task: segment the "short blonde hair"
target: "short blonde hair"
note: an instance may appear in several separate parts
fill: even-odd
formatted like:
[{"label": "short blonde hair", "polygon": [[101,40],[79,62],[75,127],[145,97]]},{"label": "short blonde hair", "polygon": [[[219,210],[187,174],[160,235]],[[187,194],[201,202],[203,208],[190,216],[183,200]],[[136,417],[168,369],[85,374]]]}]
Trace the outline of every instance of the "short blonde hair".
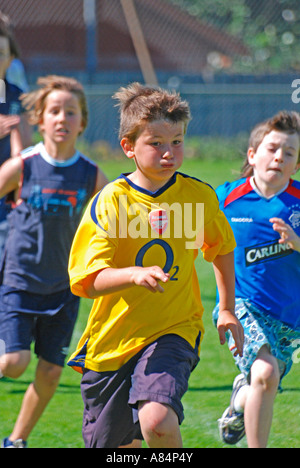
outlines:
[{"label": "short blonde hair", "polygon": [[134,82],[126,88],[122,88],[112,97],[117,100],[120,111],[120,123],[119,136],[120,140],[125,137],[134,143],[142,127],[145,123],[163,119],[168,120],[175,123],[180,122],[184,122],[186,131],[188,123],[191,118],[190,109],[188,103],[182,100],[179,94],[167,91],[160,88],[141,85],[140,83]]},{"label": "short blonde hair", "polygon": [[82,116],[82,122],[83,130],[87,127],[88,121],[88,111],[86,99],[83,87],[78,81],[73,78],[51,75],[52,76],[42,77],[38,79],[37,83],[40,87],[36,90],[22,95],[21,98],[24,108],[28,111],[29,123],[33,125],[37,125],[41,122],[46,103],[47,98],[50,93],[56,90],[63,90],[68,91],[77,96],[81,108]]}]

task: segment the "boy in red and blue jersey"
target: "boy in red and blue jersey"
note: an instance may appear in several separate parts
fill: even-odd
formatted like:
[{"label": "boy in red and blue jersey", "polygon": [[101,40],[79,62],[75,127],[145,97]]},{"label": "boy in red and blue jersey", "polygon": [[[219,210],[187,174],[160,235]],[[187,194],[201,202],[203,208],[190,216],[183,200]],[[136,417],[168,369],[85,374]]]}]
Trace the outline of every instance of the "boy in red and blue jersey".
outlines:
[{"label": "boy in red and blue jersey", "polygon": [[[271,425],[273,404],[280,380],[290,371],[293,362],[292,357],[295,350],[294,344],[300,337],[300,183],[290,178],[298,171],[300,164],[300,133],[299,116],[294,113],[281,112],[273,118],[255,127],[250,138],[247,160],[243,172],[243,178],[232,183],[226,183],[217,189],[221,209],[227,218],[233,230],[237,244],[235,253],[236,289],[236,315],[244,326],[245,340],[243,357],[235,356],[236,363],[242,373],[235,381],[231,402],[220,421],[220,429],[223,440],[228,443],[235,443],[246,433],[249,447],[266,447]],[[214,320],[218,318],[218,305],[214,311]],[[233,349],[233,342],[229,337],[229,348]]]}]

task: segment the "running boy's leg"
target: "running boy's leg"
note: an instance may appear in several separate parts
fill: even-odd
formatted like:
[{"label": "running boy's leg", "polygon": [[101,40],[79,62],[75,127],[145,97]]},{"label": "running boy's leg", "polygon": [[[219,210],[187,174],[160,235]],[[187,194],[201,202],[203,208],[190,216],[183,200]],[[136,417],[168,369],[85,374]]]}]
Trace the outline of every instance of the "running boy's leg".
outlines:
[{"label": "running boy's leg", "polygon": [[[26,348],[30,349],[30,344],[33,338],[35,339],[35,352],[39,358],[34,382],[30,384],[25,394],[20,412],[12,433],[9,438],[10,441],[15,441],[20,439],[26,441],[55,392],[62,372],[67,352],[71,339],[78,311],[79,300],[70,294],[70,298],[67,302],[62,292],[62,298],[66,301],[60,304],[57,300],[57,307],[59,311],[54,315],[42,314],[14,313],[10,313],[9,320],[1,322],[7,324],[8,330],[6,334],[6,341],[12,334],[11,330],[14,330],[14,344],[8,346],[9,351],[11,346],[21,346],[20,343]],[[15,352],[8,356],[12,365],[12,357],[19,354]],[[24,350],[18,353],[24,356]],[[12,316],[15,322],[12,324]]]},{"label": "running boy's leg", "polygon": [[143,436],[146,442],[150,448],[182,448],[182,441],[179,424],[178,417],[174,410],[170,406],[161,404],[156,402],[144,401],[139,404],[139,419]]},{"label": "running boy's leg", "polygon": [[0,372],[3,376],[15,379],[19,378],[25,371],[30,362],[31,356],[31,352],[27,350],[23,350],[21,351],[13,352],[5,354],[1,356],[0,363]]},{"label": "running boy's leg", "polygon": [[145,349],[134,370],[129,400],[129,404],[138,409],[138,417],[142,434],[150,448],[182,448],[180,425],[184,418],[183,407],[181,401],[184,394],[187,390],[190,374],[199,361],[197,350],[193,349],[182,337],[172,334],[160,337],[160,338]]},{"label": "running boy's leg", "polygon": [[35,380],[32,384],[30,384],[25,394],[20,412],[16,423],[12,433],[9,438],[12,442],[19,439],[27,440],[31,432],[40,418],[49,402],[56,391],[63,368],[54,364],[52,364],[40,358],[37,366]]},{"label": "running boy's leg", "polygon": [[249,448],[265,448],[267,444],[272,422],[273,411],[273,407],[280,380],[280,373],[277,359],[271,354],[267,346],[263,346],[258,353],[258,355],[251,368],[251,383],[246,397],[244,417],[245,423],[246,435]]}]

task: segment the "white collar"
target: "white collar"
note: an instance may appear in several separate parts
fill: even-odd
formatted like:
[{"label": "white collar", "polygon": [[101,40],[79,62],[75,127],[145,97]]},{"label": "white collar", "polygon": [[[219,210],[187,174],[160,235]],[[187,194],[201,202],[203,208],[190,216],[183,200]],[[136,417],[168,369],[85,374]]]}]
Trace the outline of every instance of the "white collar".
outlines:
[{"label": "white collar", "polygon": [[72,165],[76,163],[79,158],[80,154],[79,151],[76,150],[73,156],[65,161],[61,160],[57,160],[51,157],[46,150],[43,142],[41,142],[36,145],[36,149],[44,160],[51,165],[57,167],[67,167]]},{"label": "white collar", "polygon": [[289,184],[289,182],[279,191],[276,193],[268,197],[264,196],[258,188],[255,182],[254,176],[253,175],[250,179],[250,183],[254,191],[261,197],[267,200],[269,200],[273,198],[274,197],[278,196],[282,193],[288,188]]}]

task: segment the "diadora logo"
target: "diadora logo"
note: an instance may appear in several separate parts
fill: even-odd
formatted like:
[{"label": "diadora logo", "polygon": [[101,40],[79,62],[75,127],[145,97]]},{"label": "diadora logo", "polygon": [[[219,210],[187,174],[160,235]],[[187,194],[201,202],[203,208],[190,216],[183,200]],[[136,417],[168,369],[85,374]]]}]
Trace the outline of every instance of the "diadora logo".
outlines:
[{"label": "diadora logo", "polygon": [[245,249],[245,259],[247,267],[252,265],[270,260],[277,258],[284,257],[293,253],[294,251],[286,244],[279,244],[277,240],[276,242],[260,245],[253,246]]},{"label": "diadora logo", "polygon": [[231,222],[236,223],[254,223],[253,218],[245,217],[232,217],[231,220]]}]

